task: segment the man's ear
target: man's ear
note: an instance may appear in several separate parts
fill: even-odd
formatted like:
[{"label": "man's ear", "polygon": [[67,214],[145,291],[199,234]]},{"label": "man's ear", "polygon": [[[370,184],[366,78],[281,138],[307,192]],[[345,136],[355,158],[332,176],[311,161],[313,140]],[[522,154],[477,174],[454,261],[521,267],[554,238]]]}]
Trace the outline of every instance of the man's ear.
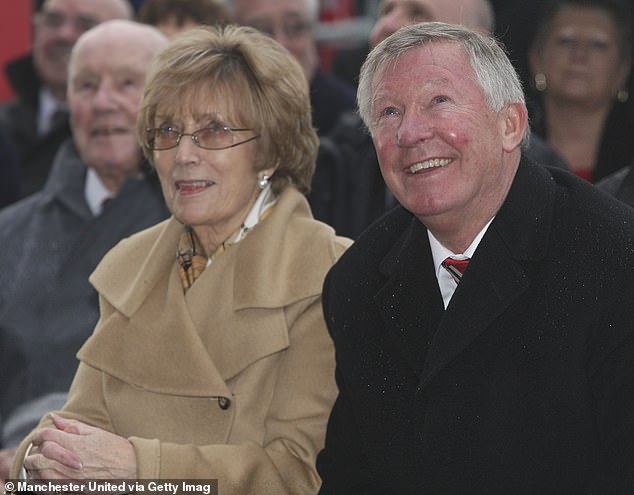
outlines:
[{"label": "man's ear", "polygon": [[509,104],[500,111],[500,122],[503,151],[510,152],[520,146],[528,127],[528,112],[525,104],[517,102]]}]

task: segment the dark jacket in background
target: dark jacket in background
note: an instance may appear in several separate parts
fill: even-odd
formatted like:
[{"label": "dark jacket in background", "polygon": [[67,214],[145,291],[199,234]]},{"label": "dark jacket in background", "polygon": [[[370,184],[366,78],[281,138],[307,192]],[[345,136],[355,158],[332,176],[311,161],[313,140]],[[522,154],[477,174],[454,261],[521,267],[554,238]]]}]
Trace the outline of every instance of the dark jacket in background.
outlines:
[{"label": "dark jacket in background", "polygon": [[88,281],[88,277],[108,250],[123,238],[159,222],[168,217],[159,182],[155,174],[127,181],[100,216],[94,217],[85,201],[84,190],[86,168],[70,140],[61,147],[50,176],[43,190],[0,211],[0,241],[3,253],[0,257],[0,341],[12,342],[12,353],[19,366],[0,362],[0,427],[18,406],[53,392],[66,392],[77,368],[76,352],[91,333],[99,317],[98,294]]},{"label": "dark jacket in background", "polygon": [[322,135],[330,132],[337,122],[342,114],[355,109],[356,105],[356,96],[355,89],[333,75],[317,70],[310,84],[310,95],[312,110],[313,125],[316,127],[318,134]]},{"label": "dark jacket in background", "polygon": [[15,152],[6,139],[4,135],[0,132],[0,208],[16,201],[20,198],[19,169]]},{"label": "dark jacket in background", "polygon": [[44,185],[59,146],[71,135],[68,118],[63,118],[53,126],[48,134],[41,136],[37,135],[37,126],[41,81],[35,70],[31,55],[10,63],[6,69],[7,77],[18,96],[0,105],[0,133],[3,133],[16,151],[20,172],[21,193],[25,196],[41,189]]},{"label": "dark jacket in background", "polygon": [[634,165],[630,165],[615,172],[604,178],[596,184],[598,188],[602,189],[604,191],[629,205],[634,207]]},{"label": "dark jacket in background", "polygon": [[[600,143],[599,152],[593,177],[593,182],[597,182],[614,172],[630,164],[634,159],[634,139],[632,138],[634,130],[634,121],[627,104],[615,103],[608,116]],[[529,101],[530,122],[533,133],[546,141],[547,128],[542,109],[535,99]]]}]

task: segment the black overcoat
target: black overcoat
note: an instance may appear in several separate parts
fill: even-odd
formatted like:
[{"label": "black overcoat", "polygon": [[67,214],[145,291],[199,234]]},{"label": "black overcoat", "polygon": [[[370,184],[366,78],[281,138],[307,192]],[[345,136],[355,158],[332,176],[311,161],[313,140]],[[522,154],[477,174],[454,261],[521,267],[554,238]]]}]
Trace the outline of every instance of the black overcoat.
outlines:
[{"label": "black overcoat", "polygon": [[488,229],[448,307],[444,311],[425,226],[402,207],[393,210],[366,231],[331,270],[324,285],[324,312],[336,349],[339,396],[330,417],[326,445],[317,462],[323,484],[320,494],[465,494],[634,493],[634,211],[568,172],[540,167],[522,160],[508,197]]}]

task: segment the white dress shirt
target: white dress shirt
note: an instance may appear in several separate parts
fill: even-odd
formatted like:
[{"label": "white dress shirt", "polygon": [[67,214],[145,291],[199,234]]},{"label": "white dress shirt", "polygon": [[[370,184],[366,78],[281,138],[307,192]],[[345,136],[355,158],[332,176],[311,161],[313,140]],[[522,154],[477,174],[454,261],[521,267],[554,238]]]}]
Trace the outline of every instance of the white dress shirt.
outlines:
[{"label": "white dress shirt", "polygon": [[47,134],[51,129],[53,117],[58,110],[67,110],[67,103],[56,100],[47,88],[42,88],[39,94],[39,111],[37,123],[38,128],[37,129],[38,135],[42,136]]},{"label": "white dress shirt", "polygon": [[442,262],[448,257],[460,260],[471,258],[493,219],[491,219],[478,234],[464,253],[454,253],[442,245],[435,237],[429,229],[427,231],[432,253],[436,275],[443,300],[445,309],[446,309],[457,286],[456,282],[446,269],[442,267]]},{"label": "white dress shirt", "polygon": [[107,189],[97,174],[92,168],[88,168],[87,173],[84,192],[86,201],[90,209],[94,216],[100,215],[103,209],[104,200],[113,198],[114,194]]}]

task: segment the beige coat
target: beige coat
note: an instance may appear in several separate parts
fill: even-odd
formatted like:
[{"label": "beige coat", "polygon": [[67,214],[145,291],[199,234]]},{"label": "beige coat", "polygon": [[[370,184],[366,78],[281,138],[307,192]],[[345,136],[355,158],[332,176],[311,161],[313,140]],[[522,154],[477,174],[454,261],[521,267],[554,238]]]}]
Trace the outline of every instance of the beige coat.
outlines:
[{"label": "beige coat", "polygon": [[123,241],[103,259],[90,280],[100,293],[101,317],[93,334],[77,354],[81,362],[62,414],[128,437],[136,450],[139,479],[193,478],[219,479],[219,494],[315,494],[320,483],[314,464],[316,455],[323,445],[328,415],[337,393],[334,378],[334,351],[324,323],[321,305],[321,289],[325,274],[351,241],[335,236],[331,228],[312,219],[307,202],[301,194],[288,187],[269,216],[240,243],[230,247],[213,262],[184,296],[175,261],[175,250],[183,227],[173,218]]}]

